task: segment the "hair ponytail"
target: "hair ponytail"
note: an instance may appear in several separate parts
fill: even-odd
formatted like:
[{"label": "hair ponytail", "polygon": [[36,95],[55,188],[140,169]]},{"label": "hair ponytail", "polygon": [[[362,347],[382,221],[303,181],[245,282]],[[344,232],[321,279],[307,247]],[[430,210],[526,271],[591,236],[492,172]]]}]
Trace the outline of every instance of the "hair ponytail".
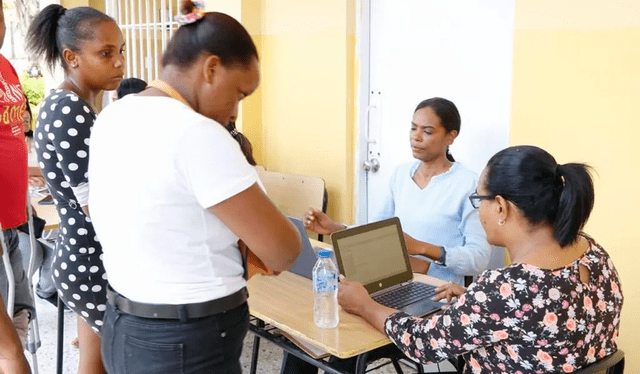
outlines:
[{"label": "hair ponytail", "polygon": [[562,248],[574,242],[590,215],[594,202],[594,189],[589,167],[583,164],[573,163],[558,165],[555,159],[549,153],[538,147],[532,146],[513,146],[499,152],[490,159],[485,170],[485,187],[491,195],[499,195],[515,204],[532,225],[549,225],[553,230],[553,235]]},{"label": "hair ponytail", "polygon": [[187,14],[192,12],[195,10],[196,6],[191,0],[181,0],[179,4],[179,11],[183,14]]},{"label": "hair ponytail", "polygon": [[449,147],[447,147],[446,152],[446,156],[447,160],[451,162],[455,162],[455,160],[451,153],[450,152]]},{"label": "hair ponytail", "polygon": [[51,72],[59,62],[66,71],[67,66],[62,53],[64,49],[79,51],[82,41],[93,39],[96,25],[101,22],[108,21],[115,22],[111,17],[91,7],[77,7],[68,10],[60,5],[51,4],[38,13],[31,23],[27,33],[27,49],[37,58],[43,57],[46,65]]},{"label": "hair ponytail", "polygon": [[[245,67],[250,66],[254,58],[258,59],[257,49],[249,33],[237,20],[226,14],[215,12],[208,12],[194,22],[181,25],[174,34],[164,50],[161,63],[162,67],[172,65],[181,68],[189,68],[197,61],[200,56],[208,54],[218,56],[222,64],[227,67],[235,64]],[[194,11],[193,2],[184,0],[179,7],[183,13]]]},{"label": "hair ponytail", "polygon": [[56,4],[51,4],[43,9],[33,20],[28,30],[27,37],[27,47],[29,51],[38,57],[43,56],[46,64],[50,71],[53,71],[58,61],[62,62],[62,52],[58,44],[57,39],[58,25],[59,21],[64,15],[67,9],[60,5]]},{"label": "hair ponytail", "polygon": [[590,167],[584,164],[576,163],[570,163],[557,166],[557,176],[562,182],[562,190],[553,227],[554,237],[563,248],[576,240],[577,236],[584,226],[592,210],[594,203],[594,191],[593,182],[590,173]]}]

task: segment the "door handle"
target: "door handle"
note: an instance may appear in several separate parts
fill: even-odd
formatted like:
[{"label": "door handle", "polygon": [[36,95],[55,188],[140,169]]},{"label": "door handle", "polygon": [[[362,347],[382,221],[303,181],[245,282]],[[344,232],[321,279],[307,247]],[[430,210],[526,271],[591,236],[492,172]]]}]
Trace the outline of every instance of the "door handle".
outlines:
[{"label": "door handle", "polygon": [[373,158],[369,160],[365,160],[363,163],[363,168],[366,172],[370,171],[374,173],[378,171],[380,167],[380,164],[378,160],[379,159]]}]

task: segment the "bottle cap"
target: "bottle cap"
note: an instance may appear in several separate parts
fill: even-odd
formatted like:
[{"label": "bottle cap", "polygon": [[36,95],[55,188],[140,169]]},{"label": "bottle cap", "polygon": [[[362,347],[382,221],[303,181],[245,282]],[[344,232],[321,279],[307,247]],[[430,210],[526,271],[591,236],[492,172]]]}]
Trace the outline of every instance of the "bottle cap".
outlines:
[{"label": "bottle cap", "polygon": [[331,254],[331,251],[327,249],[319,249],[317,253],[317,257],[320,258],[330,258]]}]

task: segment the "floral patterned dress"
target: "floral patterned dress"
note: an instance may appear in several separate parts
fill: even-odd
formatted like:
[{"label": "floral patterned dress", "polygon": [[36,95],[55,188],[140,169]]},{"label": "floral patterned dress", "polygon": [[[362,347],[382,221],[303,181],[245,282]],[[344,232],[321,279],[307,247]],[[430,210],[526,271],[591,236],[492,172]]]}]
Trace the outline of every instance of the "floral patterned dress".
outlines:
[{"label": "floral patterned dress", "polygon": [[[592,239],[583,234],[591,245],[581,258],[563,268],[548,270],[525,264],[514,264],[502,269],[485,271],[449,309],[429,319],[415,318],[401,312],[389,316],[385,322],[385,330],[390,339],[411,359],[418,362],[429,363],[464,355],[466,363],[464,373],[570,373],[615,352],[623,298],[618,274],[608,254]],[[580,282],[579,265],[586,267],[590,273],[589,284]]]}]

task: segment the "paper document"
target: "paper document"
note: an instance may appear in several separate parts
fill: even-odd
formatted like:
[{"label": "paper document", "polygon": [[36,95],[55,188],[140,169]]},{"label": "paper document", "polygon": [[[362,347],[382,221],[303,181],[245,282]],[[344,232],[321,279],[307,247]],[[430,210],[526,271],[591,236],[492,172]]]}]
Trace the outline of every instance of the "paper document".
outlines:
[{"label": "paper document", "polygon": [[294,343],[306,353],[315,359],[321,359],[330,356],[330,354],[324,351],[320,348],[312,344],[301,339],[296,338],[287,333],[283,331],[280,331],[282,335],[286,337]]}]

